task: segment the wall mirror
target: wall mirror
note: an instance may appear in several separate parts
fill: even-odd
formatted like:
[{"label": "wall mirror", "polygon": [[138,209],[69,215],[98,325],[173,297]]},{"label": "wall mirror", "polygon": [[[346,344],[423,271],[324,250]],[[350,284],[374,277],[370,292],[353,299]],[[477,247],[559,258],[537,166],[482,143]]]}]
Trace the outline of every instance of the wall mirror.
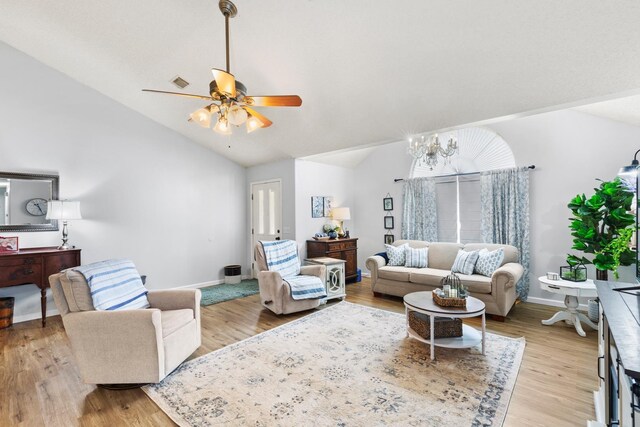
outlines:
[{"label": "wall mirror", "polygon": [[59,177],[55,175],[46,175],[0,172],[0,232],[37,231],[58,231],[58,220],[46,220],[47,206],[47,200],[58,199],[59,189]]}]

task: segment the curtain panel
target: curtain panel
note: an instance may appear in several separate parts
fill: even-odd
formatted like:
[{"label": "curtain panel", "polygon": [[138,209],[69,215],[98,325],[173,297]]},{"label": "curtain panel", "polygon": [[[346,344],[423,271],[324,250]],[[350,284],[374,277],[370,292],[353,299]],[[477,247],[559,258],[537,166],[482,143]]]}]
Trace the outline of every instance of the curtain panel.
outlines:
[{"label": "curtain panel", "polygon": [[431,178],[412,178],[404,181],[403,192],[403,210],[401,234],[401,239],[420,240],[431,242],[437,241],[437,221],[436,198],[436,191],[435,180]]},{"label": "curtain panel", "polygon": [[526,301],[529,289],[530,251],[529,222],[529,167],[521,167],[517,168],[481,172],[481,222],[482,238],[485,243],[491,243],[508,244],[516,247],[520,253],[520,261],[525,270],[521,279],[516,285],[516,291],[518,296],[522,301]]}]

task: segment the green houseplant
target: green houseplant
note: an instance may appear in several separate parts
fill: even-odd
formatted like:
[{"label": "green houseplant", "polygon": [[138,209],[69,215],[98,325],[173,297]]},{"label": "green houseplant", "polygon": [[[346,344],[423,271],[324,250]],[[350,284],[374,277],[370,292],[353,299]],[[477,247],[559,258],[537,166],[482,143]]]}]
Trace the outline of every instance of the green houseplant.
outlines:
[{"label": "green houseplant", "polygon": [[584,256],[568,255],[567,262],[573,266],[581,263],[594,265],[596,269],[596,279],[601,280],[608,280],[608,271],[612,270],[618,279],[618,267],[632,265],[635,261],[635,251],[631,249],[629,244],[635,228],[635,216],[630,213],[634,194],[626,188],[618,177],[612,181],[603,181],[590,198],[586,198],[584,194],[575,196],[568,205],[573,214],[569,228],[573,237],[573,249],[592,255],[591,260]]}]

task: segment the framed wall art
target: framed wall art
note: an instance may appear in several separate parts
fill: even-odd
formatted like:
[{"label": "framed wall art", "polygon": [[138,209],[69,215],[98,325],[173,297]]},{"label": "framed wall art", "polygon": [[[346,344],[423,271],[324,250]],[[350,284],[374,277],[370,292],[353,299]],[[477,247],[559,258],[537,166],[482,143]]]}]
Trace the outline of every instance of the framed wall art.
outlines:
[{"label": "framed wall art", "polygon": [[312,218],[322,218],[324,215],[324,197],[320,196],[312,196],[311,199],[311,214]]},{"label": "framed wall art", "polygon": [[390,215],[388,215],[384,217],[384,228],[387,229],[394,229],[394,217]]},{"label": "framed wall art", "polygon": [[330,196],[326,196],[323,198],[324,202],[323,201],[324,206],[323,209],[324,213],[324,217],[330,217],[331,213],[333,199],[334,198]]},{"label": "framed wall art", "polygon": [[391,197],[387,197],[383,198],[383,207],[385,211],[389,211],[393,210],[393,198]]},{"label": "framed wall art", "polygon": [[385,234],[384,237],[384,243],[389,245],[393,243],[395,239],[393,234]]},{"label": "framed wall art", "polygon": [[13,237],[1,237],[0,235],[0,253],[13,252],[17,252],[19,249],[18,241],[18,237],[17,236]]}]

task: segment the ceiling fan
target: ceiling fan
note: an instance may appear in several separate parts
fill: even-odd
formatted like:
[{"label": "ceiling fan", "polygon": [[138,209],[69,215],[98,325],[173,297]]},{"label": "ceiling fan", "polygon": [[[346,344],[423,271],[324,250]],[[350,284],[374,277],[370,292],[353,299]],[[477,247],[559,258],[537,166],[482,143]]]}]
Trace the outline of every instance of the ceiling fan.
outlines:
[{"label": "ceiling fan", "polygon": [[298,107],[303,103],[298,95],[254,96],[247,95],[246,87],[230,73],[229,46],[229,18],[235,17],[237,13],[237,7],[229,0],[219,0],[219,7],[225,19],[226,61],[226,70],[212,68],[213,78],[209,85],[209,95],[199,95],[148,89],[142,91],[175,95],[212,101],[210,104],[191,113],[189,120],[194,122],[205,128],[209,128],[212,120],[212,114],[216,114],[216,123],[213,128],[217,132],[223,134],[231,134],[231,126],[240,126],[245,123],[248,134],[259,128],[265,128],[271,126],[271,121],[256,111],[251,107]]}]

